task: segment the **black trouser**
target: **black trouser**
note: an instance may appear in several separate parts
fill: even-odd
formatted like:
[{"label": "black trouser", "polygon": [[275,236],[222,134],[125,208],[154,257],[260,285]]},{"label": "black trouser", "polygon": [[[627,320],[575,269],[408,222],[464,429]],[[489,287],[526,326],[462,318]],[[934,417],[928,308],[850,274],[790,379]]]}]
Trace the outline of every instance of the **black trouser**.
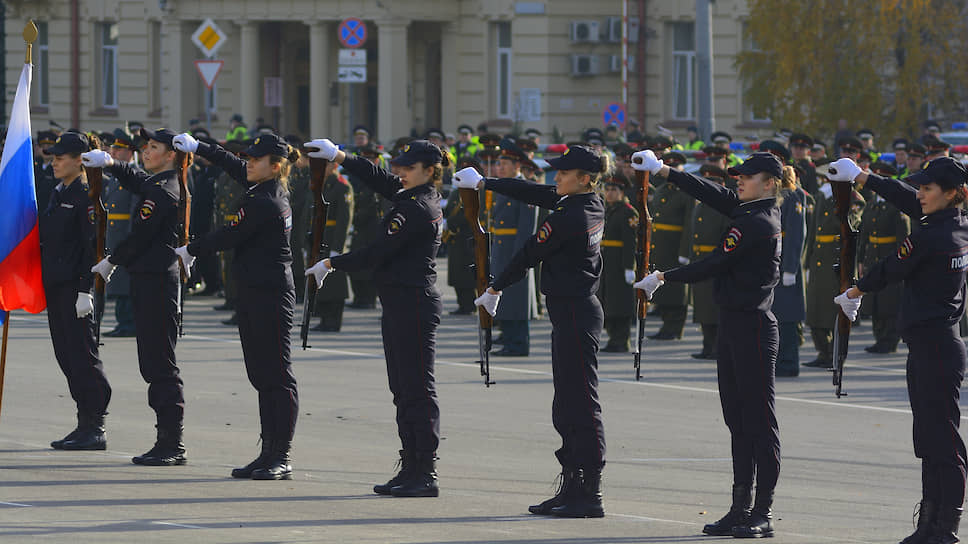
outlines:
[{"label": "black trouser", "polygon": [[78,291],[74,282],[64,282],[51,285],[44,284],[47,303],[47,315],[54,352],[58,363],[67,380],[71,395],[77,405],[78,412],[89,415],[105,415],[111,396],[111,388],[107,380],[99,355],[95,335],[96,322],[93,313],[83,318],[77,318],[75,308]]},{"label": "black trouser", "polygon": [[378,293],[383,309],[381,324],[387,368],[389,386],[396,409],[396,420],[403,449],[424,453],[432,453],[437,450],[440,438],[439,422],[440,416],[434,375],[437,329],[443,309],[440,294],[435,287],[379,286]]},{"label": "black trouser", "polygon": [[298,413],[298,397],[295,377],[292,371],[290,356],[295,297],[294,290],[282,291],[250,287],[239,284],[238,289],[237,307],[238,325],[248,379],[258,393],[262,437],[264,441],[277,440],[292,441]]},{"label": "black trouser", "polygon": [[122,331],[129,332],[136,331],[136,325],[133,312],[131,298],[129,295],[118,295],[114,297],[115,301],[115,315],[117,323],[117,329]]},{"label": "black trouser", "polygon": [[779,339],[780,338],[776,364],[776,368],[784,370],[788,374],[798,375],[800,366],[799,357],[799,339],[797,326],[798,322],[783,322],[778,324]]},{"label": "black trouser", "polygon": [[904,332],[904,339],[909,349],[906,372],[908,388],[913,417],[913,434],[915,455],[922,460],[922,481],[924,498],[934,500],[943,508],[961,508],[965,498],[966,472],[966,447],[959,433],[960,417],[960,388],[964,376],[966,360],[965,346],[959,335],[959,325],[949,327],[919,327]]},{"label": "black trouser", "polygon": [[721,309],[717,367],[719,389],[725,424],[730,429],[734,479],[734,484],[751,486],[755,476],[758,493],[773,490],[778,478],[780,467],[780,443],[774,396],[775,366],[779,342],[777,322],[771,312],[749,312]]},{"label": "black trouser", "polygon": [[662,322],[659,332],[661,334],[681,337],[685,324],[687,313],[687,307],[683,305],[659,305],[658,308],[661,316]]},{"label": "black trouser", "polygon": [[475,288],[462,288],[454,287],[458,303],[458,310],[472,312],[476,309],[474,302],[476,298],[476,292]]},{"label": "black trouser", "polygon": [[554,453],[563,467],[597,470],[605,465],[605,445],[604,430],[598,393],[598,368],[597,355],[603,322],[603,312],[598,298],[593,295],[585,297],[563,297],[546,295],[546,306],[552,326],[552,361],[554,392],[552,411],[553,423],[562,440],[562,447]]},{"label": "black trouser", "polygon": [[702,353],[709,355],[715,355],[717,351],[718,333],[718,324],[702,324],[701,329],[703,334]]},{"label": "black trouser", "polygon": [[341,299],[337,300],[321,301],[316,303],[316,310],[317,314],[320,318],[320,324],[325,327],[332,328],[336,330],[340,330],[342,325],[345,306],[345,300]]},{"label": "black trouser", "polygon": [[604,326],[608,336],[608,346],[629,348],[630,340],[630,329],[633,318],[630,316],[624,317],[608,317],[604,319]]},{"label": "black trouser", "polygon": [[810,332],[817,354],[818,359],[829,362],[833,361],[833,356],[832,329],[811,327]]},{"label": "black trouser", "polygon": [[140,372],[148,385],[148,404],[156,413],[158,427],[169,428],[181,426],[184,414],[183,382],[176,364],[175,351],[177,332],[176,318],[179,283],[179,273],[177,269],[158,274],[148,273],[131,273],[131,294],[137,330],[137,347]]},{"label": "black trouser", "polygon": [[350,273],[349,276],[353,294],[353,304],[358,305],[373,305],[376,301],[377,291],[373,283],[372,275],[371,271],[358,272]]}]

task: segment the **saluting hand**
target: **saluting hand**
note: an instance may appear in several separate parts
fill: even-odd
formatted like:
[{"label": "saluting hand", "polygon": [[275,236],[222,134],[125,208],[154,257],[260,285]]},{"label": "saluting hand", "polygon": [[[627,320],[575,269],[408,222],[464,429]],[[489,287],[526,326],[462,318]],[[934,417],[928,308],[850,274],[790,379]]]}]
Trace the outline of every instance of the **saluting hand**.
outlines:
[{"label": "saluting hand", "polygon": [[483,307],[487,313],[492,316],[495,316],[501,295],[501,293],[490,288],[488,288],[483,294],[474,301],[475,306]]},{"label": "saluting hand", "polygon": [[318,151],[310,151],[308,154],[309,157],[334,161],[339,151],[338,146],[328,139],[316,139],[305,144],[305,148],[314,148]]},{"label": "saluting hand", "polygon": [[96,168],[101,168],[113,166],[114,161],[110,154],[102,150],[95,150],[87,152],[81,154],[82,163],[85,167]]},{"label": "saluting hand", "polygon": [[75,307],[76,312],[76,316],[78,319],[83,318],[94,312],[94,301],[93,296],[89,293],[83,292],[79,292],[77,296]]},{"label": "saluting hand", "polygon": [[635,271],[632,269],[625,269],[624,274],[625,280],[627,284],[632,285],[635,283]]},{"label": "saluting hand", "polygon": [[850,158],[844,157],[834,162],[829,165],[829,171],[827,177],[830,181],[843,182],[853,182],[857,176],[862,173],[861,168]]},{"label": "saluting hand", "polygon": [[633,287],[644,291],[648,299],[651,300],[655,291],[666,282],[658,276],[662,273],[656,271],[649,274],[639,281],[633,284]]},{"label": "saluting hand", "polygon": [[109,282],[112,274],[117,266],[110,262],[108,257],[105,257],[91,268],[91,272],[98,274],[103,278],[105,282]]},{"label": "saluting hand", "polygon": [[175,252],[181,261],[183,267],[186,272],[190,271],[191,267],[195,261],[196,257],[191,255],[188,251],[188,247],[187,246],[182,246],[175,249]]},{"label": "saluting hand", "polygon": [[479,189],[483,178],[475,168],[471,167],[467,167],[454,174],[453,179],[453,185],[459,189],[470,189],[477,190]]},{"label": "saluting hand", "polygon": [[796,281],[796,274],[794,273],[784,272],[782,275],[782,285],[786,287],[795,285]]},{"label": "saluting hand", "polygon": [[657,158],[652,150],[644,150],[632,154],[631,159],[631,165],[633,169],[640,171],[647,171],[652,174],[656,174],[661,170],[664,165],[662,161]]},{"label": "saluting hand", "polygon": [[317,283],[317,288],[321,287],[326,276],[333,270],[328,263],[329,259],[324,259],[306,270],[304,274],[308,276],[310,275],[314,277]]},{"label": "saluting hand", "polygon": [[861,305],[862,295],[860,295],[855,298],[849,298],[850,288],[833,299],[835,303],[839,305],[844,313],[851,322],[855,321],[860,307]]},{"label": "saluting hand", "polygon": [[172,146],[178,151],[189,153],[195,153],[197,150],[199,142],[190,133],[184,133],[174,136]]}]

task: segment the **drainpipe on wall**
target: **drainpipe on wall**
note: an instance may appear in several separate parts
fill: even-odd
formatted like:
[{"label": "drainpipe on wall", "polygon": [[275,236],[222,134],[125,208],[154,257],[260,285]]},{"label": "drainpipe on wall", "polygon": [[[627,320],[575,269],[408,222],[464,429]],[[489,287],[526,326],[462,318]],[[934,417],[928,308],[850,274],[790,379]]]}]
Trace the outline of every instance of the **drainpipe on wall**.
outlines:
[{"label": "drainpipe on wall", "polygon": [[645,31],[646,27],[646,0],[639,0],[638,5],[639,23],[638,50],[636,55],[637,93],[637,113],[639,118],[640,126],[645,132],[646,122],[646,75],[645,70],[646,66],[645,62],[646,50],[646,40],[649,33]]},{"label": "drainpipe on wall", "polygon": [[80,43],[79,0],[71,0],[71,126],[80,129]]}]

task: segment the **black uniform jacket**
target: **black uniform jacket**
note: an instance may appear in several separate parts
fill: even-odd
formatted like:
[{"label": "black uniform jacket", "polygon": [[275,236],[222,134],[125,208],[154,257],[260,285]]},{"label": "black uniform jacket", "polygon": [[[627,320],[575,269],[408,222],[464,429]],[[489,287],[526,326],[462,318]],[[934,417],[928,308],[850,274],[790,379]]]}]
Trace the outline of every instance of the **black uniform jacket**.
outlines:
[{"label": "black uniform jacket", "polygon": [[178,240],[177,229],[177,210],[179,195],[179,186],[175,170],[171,170],[152,175],[124,163],[116,163],[107,169],[121,184],[123,188],[140,196],[131,232],[114,250],[110,258],[111,263],[125,266],[130,273],[162,273],[166,271],[174,271],[177,267],[177,258],[174,252]]},{"label": "black uniform jacket", "polygon": [[95,263],[94,239],[95,235],[94,220],[94,209],[87,194],[88,186],[79,178],[61,190],[52,189],[48,207],[40,214],[39,229],[41,252],[42,278],[45,285],[76,281],[80,292],[91,292],[94,276],[90,269]]},{"label": "black uniform jacket", "polygon": [[441,243],[442,225],[443,218],[440,205],[440,195],[431,183],[404,190],[400,178],[373,164],[364,158],[347,156],[342,165],[348,174],[355,176],[377,193],[390,200],[393,205],[381,220],[381,228],[372,243],[363,248],[331,258],[330,262],[334,269],[352,272],[369,268],[374,269],[373,281],[377,285],[390,285],[427,288],[436,284],[436,255]]},{"label": "black uniform jacket", "polygon": [[781,217],[774,198],[766,198],[742,203],[735,191],[690,174],[671,170],[668,180],[696,198],[731,218],[732,222],[721,242],[709,256],[688,265],[665,272],[666,281],[693,283],[715,276],[714,297],[720,308],[737,311],[770,311],[773,302],[774,288],[778,284],[781,247]]},{"label": "black uniform jacket", "polygon": [[870,174],[865,186],[871,189],[909,216],[920,220],[919,227],[900,244],[896,253],[873,266],[857,285],[864,292],[877,291],[894,282],[905,281],[897,324],[898,331],[902,333],[915,326],[951,326],[958,323],[965,310],[966,274],[968,267],[968,212],[955,208],[945,209],[923,217],[915,188],[897,180]]},{"label": "black uniform jacket", "polygon": [[538,229],[536,234],[530,237],[523,248],[517,252],[503,272],[492,284],[494,290],[499,291],[523,278],[529,268],[543,261],[541,271],[541,292],[549,296],[585,297],[594,295],[598,290],[602,266],[600,244],[604,230],[604,203],[597,193],[585,193],[562,197],[556,193],[556,187],[515,179],[486,179],[485,188],[552,211]]},{"label": "black uniform jacket", "polygon": [[[277,180],[273,179],[251,186],[243,197],[237,219],[217,230],[189,244],[188,250],[191,255],[201,255],[229,249],[235,249],[232,266],[236,280],[246,286],[286,291],[294,288],[291,266],[292,258],[290,239],[293,224],[288,192]],[[197,151],[202,156],[219,166],[230,176],[243,185],[247,184],[246,161],[218,147],[200,143]]]}]

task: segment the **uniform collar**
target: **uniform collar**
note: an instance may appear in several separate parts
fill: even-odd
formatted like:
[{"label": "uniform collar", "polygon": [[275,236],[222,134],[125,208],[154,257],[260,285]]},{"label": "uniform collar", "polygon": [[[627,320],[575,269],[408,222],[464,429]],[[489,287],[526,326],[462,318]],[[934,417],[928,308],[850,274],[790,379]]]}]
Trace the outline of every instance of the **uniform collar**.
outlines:
[{"label": "uniform collar", "polygon": [[921,223],[925,225],[938,224],[954,218],[962,216],[962,210],[958,208],[947,208],[922,217]]},{"label": "uniform collar", "polygon": [[426,194],[428,195],[436,191],[436,189],[432,182],[428,182],[409,189],[402,189],[396,194],[397,199]]},{"label": "uniform collar", "polygon": [[776,203],[776,199],[772,197],[764,198],[742,203],[734,209],[731,215],[734,217],[751,213],[764,209],[775,207]]}]

